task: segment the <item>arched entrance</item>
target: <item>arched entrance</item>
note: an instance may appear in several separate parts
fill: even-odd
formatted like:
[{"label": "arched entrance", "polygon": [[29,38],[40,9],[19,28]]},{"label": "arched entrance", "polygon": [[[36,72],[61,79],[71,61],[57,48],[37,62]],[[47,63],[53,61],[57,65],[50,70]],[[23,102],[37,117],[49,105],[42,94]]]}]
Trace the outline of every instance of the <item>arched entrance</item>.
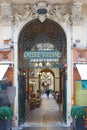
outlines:
[{"label": "arched entrance", "polygon": [[[67,75],[66,84],[68,84],[67,87],[67,93],[66,98],[67,96],[67,103],[66,101],[67,106],[67,110],[66,111],[67,115],[66,120],[67,118],[67,123],[69,126],[70,122],[70,117],[69,119],[70,115],[71,105],[71,100],[72,84],[72,68],[71,59],[72,61],[71,52],[71,31],[70,33],[68,27],[67,29],[67,24],[62,22],[59,22],[55,19],[53,17],[51,21],[51,19],[47,19],[48,23],[46,22],[43,23],[47,23],[46,26],[43,26],[43,28],[48,27],[48,26],[50,22],[53,23],[49,25],[51,25],[50,28],[52,31],[52,27],[54,31],[51,32],[55,32],[56,32],[55,30],[57,30],[57,33],[56,37],[59,33],[59,36],[61,34],[63,34],[61,33],[60,32],[64,32],[63,33],[64,36],[65,38],[64,42],[65,40],[66,46],[69,46],[65,48],[66,52],[65,54],[67,54],[65,60],[67,60]],[[23,73],[21,72],[20,74],[19,72],[24,65],[27,61],[23,59],[19,56],[18,56],[18,51],[22,52],[21,44],[20,45],[20,47],[17,46],[19,46],[18,42],[19,43],[24,43],[26,42],[22,42],[26,40],[19,40],[21,35],[21,39],[22,37],[27,32],[23,33],[22,33],[24,29],[28,27],[27,25],[30,25],[31,30],[33,30],[33,24],[34,23],[35,25],[37,27],[37,24],[35,24],[35,20],[31,21],[28,18],[28,20],[21,23],[16,29],[14,33],[14,37],[12,38],[15,40],[13,40],[15,44],[14,45],[14,74],[15,80],[14,78],[14,83],[16,87],[16,95],[14,107],[16,117],[18,117],[17,120],[15,122],[17,126],[18,124],[18,118],[19,118],[18,113],[18,104],[19,106],[18,97],[18,88],[19,90],[18,81],[18,75]],[[63,64],[59,64],[55,66],[55,70],[57,73],[56,68],[57,67],[61,68],[60,70],[62,70],[62,65]],[[20,57],[21,62],[20,63],[23,63],[22,65],[23,65],[22,67],[21,64],[19,64],[19,58]],[[56,27],[59,27],[60,33],[59,31],[58,31]],[[61,81],[63,81],[63,78],[61,78],[60,82]],[[50,35],[51,36],[53,36],[52,33],[50,33]],[[31,43],[29,44],[27,45],[34,45]],[[33,32],[31,36],[34,36],[35,33],[33,35]],[[44,25],[46,24],[40,23],[42,25]],[[25,47],[26,46],[22,46],[24,49]],[[36,21],[39,21],[37,18]],[[31,25],[30,23],[32,23],[32,27]],[[44,30],[48,30],[50,29],[46,29]],[[41,29],[39,28],[38,28],[39,30]],[[37,31],[37,30],[36,28],[36,33]],[[28,30],[29,32],[29,29],[27,29]],[[20,48],[21,49],[17,49],[19,48]],[[22,54],[23,57],[23,52]],[[28,66],[29,66],[29,64],[27,65]],[[23,72],[25,73],[24,70]],[[35,30],[34,28],[34,32]],[[66,33],[66,37],[65,35]],[[54,34],[54,38],[55,36]],[[31,37],[30,39],[32,39]],[[59,43],[61,43],[60,41]],[[63,59],[62,57],[61,61],[62,59]],[[61,63],[63,62],[59,62]],[[20,67],[18,66],[20,65]],[[63,76],[59,76],[61,77]],[[54,27],[55,25],[55,28]],[[46,33],[47,35],[47,32]],[[61,72],[62,74],[62,71]]]},{"label": "arched entrance", "polygon": [[[63,80],[65,72],[64,64],[67,64],[66,60],[67,56],[67,47],[66,42],[67,44],[65,33],[63,29],[60,25],[53,21],[48,19],[43,23],[42,23],[37,19],[27,23],[22,29],[20,32],[18,40],[18,68],[19,72],[18,79],[18,96],[19,120],[19,124],[23,121],[25,120],[25,112],[27,105],[28,107],[29,98],[31,94],[32,93],[36,94],[36,92],[38,89],[42,89],[40,85],[42,84],[46,85],[44,86],[44,90],[49,88],[55,91],[59,91],[61,94],[61,102],[64,107],[63,107],[65,122],[66,120],[66,96],[64,97],[65,99],[63,100],[63,95],[65,95],[66,89],[65,85],[65,81]],[[48,75],[50,72],[50,76],[51,80],[50,80]],[[61,72],[61,71],[63,71],[62,75]],[[62,91],[62,90],[64,90],[63,94]],[[65,90],[63,89],[64,87],[65,89]],[[38,75],[39,72],[39,77]],[[51,87],[48,86],[50,85]],[[41,72],[41,76],[40,74]]]},{"label": "arched entrance", "polygon": [[55,90],[55,74],[51,69],[47,68],[46,69],[42,69],[40,72],[39,74],[38,72],[39,77],[39,81],[38,79],[39,85],[39,89],[42,90],[43,93],[45,93],[47,89],[51,90],[51,91]]}]

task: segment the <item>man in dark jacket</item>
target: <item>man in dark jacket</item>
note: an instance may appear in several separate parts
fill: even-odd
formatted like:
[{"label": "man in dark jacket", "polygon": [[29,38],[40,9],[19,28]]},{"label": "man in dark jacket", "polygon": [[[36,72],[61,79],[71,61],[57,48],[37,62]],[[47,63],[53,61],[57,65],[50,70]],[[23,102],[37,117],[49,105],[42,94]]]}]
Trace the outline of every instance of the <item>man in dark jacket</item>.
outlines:
[{"label": "man in dark jacket", "polygon": [[48,98],[49,98],[50,90],[48,88],[46,92]]}]

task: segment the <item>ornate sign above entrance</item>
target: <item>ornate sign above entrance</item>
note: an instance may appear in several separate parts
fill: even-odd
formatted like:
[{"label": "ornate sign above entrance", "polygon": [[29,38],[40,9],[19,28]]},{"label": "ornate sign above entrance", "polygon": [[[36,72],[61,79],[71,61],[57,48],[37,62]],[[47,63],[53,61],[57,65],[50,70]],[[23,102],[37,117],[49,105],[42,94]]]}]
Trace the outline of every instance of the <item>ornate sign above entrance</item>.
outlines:
[{"label": "ornate sign above entrance", "polygon": [[26,51],[24,53],[24,58],[27,59],[36,59],[34,60],[39,59],[60,59],[62,57],[62,53],[59,51],[28,51],[30,52]]}]

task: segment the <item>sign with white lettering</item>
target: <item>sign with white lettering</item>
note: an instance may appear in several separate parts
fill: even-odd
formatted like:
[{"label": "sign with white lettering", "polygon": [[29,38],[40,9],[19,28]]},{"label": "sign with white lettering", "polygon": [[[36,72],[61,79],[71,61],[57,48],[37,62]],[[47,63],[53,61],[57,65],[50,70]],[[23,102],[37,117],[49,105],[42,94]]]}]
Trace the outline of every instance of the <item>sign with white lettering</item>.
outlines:
[{"label": "sign with white lettering", "polygon": [[24,58],[27,59],[60,59],[62,57],[62,53],[59,51],[28,51],[30,52],[26,51],[24,53]]}]

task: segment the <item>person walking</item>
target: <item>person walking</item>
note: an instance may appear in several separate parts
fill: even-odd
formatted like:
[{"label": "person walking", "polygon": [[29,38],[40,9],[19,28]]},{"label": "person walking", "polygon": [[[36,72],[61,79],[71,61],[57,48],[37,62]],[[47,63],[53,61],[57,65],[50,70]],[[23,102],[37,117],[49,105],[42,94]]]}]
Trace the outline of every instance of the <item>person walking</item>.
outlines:
[{"label": "person walking", "polygon": [[50,90],[48,88],[46,92],[48,98],[49,98]]}]

